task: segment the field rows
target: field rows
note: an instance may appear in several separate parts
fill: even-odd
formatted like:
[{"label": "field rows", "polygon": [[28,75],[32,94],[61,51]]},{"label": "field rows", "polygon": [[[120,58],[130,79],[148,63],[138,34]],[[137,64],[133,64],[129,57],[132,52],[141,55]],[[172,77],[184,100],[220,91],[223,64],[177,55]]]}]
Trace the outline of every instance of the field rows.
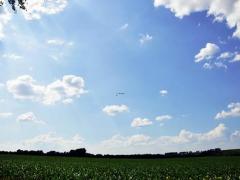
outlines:
[{"label": "field rows", "polygon": [[111,159],[76,158],[54,157],[21,156],[13,155],[0,155],[0,179],[225,179],[231,180],[240,179],[240,157],[212,157],[196,158],[174,159],[144,160]]}]

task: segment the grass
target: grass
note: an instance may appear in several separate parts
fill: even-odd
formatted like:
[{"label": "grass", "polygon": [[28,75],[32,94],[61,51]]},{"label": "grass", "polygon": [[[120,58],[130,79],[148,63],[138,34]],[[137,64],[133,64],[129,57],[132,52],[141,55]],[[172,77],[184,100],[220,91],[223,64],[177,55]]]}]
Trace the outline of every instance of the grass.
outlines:
[{"label": "grass", "polygon": [[231,180],[240,179],[240,157],[209,157],[189,158],[167,159],[140,160],[124,159],[107,159],[85,158],[55,157],[29,156],[13,155],[0,155],[0,179],[104,179],[102,180],[109,179],[184,179],[182,180],[191,179],[227,179]]}]

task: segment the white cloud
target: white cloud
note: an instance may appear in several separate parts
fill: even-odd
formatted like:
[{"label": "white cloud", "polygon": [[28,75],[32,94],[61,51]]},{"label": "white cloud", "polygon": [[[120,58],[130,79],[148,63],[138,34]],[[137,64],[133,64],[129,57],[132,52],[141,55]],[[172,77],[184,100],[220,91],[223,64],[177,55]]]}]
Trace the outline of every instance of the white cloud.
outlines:
[{"label": "white cloud", "polygon": [[13,114],[14,113],[8,112],[3,112],[5,113],[0,113],[0,119],[3,119],[11,117]]},{"label": "white cloud", "polygon": [[122,25],[119,29],[122,31],[124,31],[124,30],[128,29],[129,25],[127,22],[126,24]]},{"label": "white cloud", "polygon": [[49,39],[48,41],[47,39],[47,44],[51,45],[60,46],[65,44],[65,41],[60,39]]},{"label": "white cloud", "polygon": [[184,129],[180,131],[180,133],[176,136],[163,136],[158,139],[159,142],[163,144],[180,144],[194,142],[206,141],[210,141],[221,137],[224,135],[226,128],[224,124],[219,124],[217,127],[210,131],[206,133],[195,133],[185,130]]},{"label": "white cloud", "polygon": [[204,63],[203,68],[209,70],[213,69],[214,68],[222,68],[226,70],[227,68],[228,70],[228,66],[222,62],[216,62],[212,63]]},{"label": "white cloud", "polygon": [[22,75],[24,76],[20,76],[16,79],[7,81],[7,88],[10,93],[17,99],[27,100],[31,100],[35,101],[40,102],[46,105],[52,105],[58,102],[61,102],[67,100],[65,99],[73,98],[77,98],[86,93],[85,87],[85,83],[83,78],[79,76],[71,75],[65,75],[61,80],[57,80],[47,85],[46,86],[37,84],[37,83],[31,76],[27,75]]},{"label": "white cloud", "polygon": [[235,132],[231,134],[231,141],[232,141],[235,142],[233,141],[240,143],[240,131],[238,130],[235,131]]},{"label": "white cloud", "polygon": [[141,34],[140,37],[139,41],[141,45],[142,45],[150,41],[152,41],[153,38],[154,37],[148,34]]},{"label": "white cloud", "polygon": [[124,105],[109,105],[105,106],[102,110],[103,112],[110,116],[114,116],[120,113],[126,112],[130,111],[129,110],[128,106]]},{"label": "white cloud", "polygon": [[30,123],[28,122],[40,124],[45,124],[45,122],[37,119],[36,115],[32,112],[29,112],[22,114],[18,116],[16,120],[18,121],[16,122],[25,122]]},{"label": "white cloud", "polygon": [[115,135],[109,139],[102,142],[102,145],[108,147],[117,147],[115,146],[123,147],[132,146],[147,145],[151,139],[150,137],[145,135],[139,134],[131,136],[127,137],[126,137],[119,135]]},{"label": "white cloud", "polygon": [[37,85],[36,82],[31,76],[27,75],[22,75],[24,76],[19,76],[18,78],[14,80],[10,80],[6,83],[8,91],[13,94],[15,98],[20,99],[28,99],[40,101],[43,95],[44,97],[45,87],[43,86]]},{"label": "white cloud", "polygon": [[209,63],[204,63],[203,68],[209,70],[213,69],[213,65],[212,65]]},{"label": "white cloud", "polygon": [[169,120],[171,120],[173,117],[169,115],[160,115],[162,116],[158,116],[154,119],[157,121],[161,122]]},{"label": "white cloud", "polygon": [[68,51],[70,47],[71,47],[75,44],[74,43],[73,41],[67,41],[63,39],[57,38],[53,39],[48,39],[46,42],[46,43],[50,49],[51,50],[51,54],[48,56],[52,59],[56,61],[59,61],[60,59],[64,59],[65,55],[66,55],[66,51]]},{"label": "white cloud", "polygon": [[46,151],[54,150],[63,152],[64,151],[68,151],[72,149],[82,148],[83,147],[84,139],[77,134],[72,137],[68,138],[66,138],[59,136],[55,133],[46,133],[48,134],[44,134],[34,137],[34,138],[23,141],[22,144],[25,149],[42,149]]},{"label": "white cloud", "polygon": [[220,59],[225,60],[233,57],[234,55],[234,53],[228,52],[224,52],[222,53],[221,53],[217,59]]},{"label": "white cloud", "polygon": [[154,6],[156,7],[163,6],[168,9],[169,9],[174,13],[176,17],[181,18],[192,13],[196,12],[207,11],[207,15],[212,15],[215,19],[215,21],[221,22],[225,20],[230,28],[236,28],[235,32],[233,34],[234,37],[236,37],[240,38],[240,16],[239,12],[240,6],[240,0],[187,0],[189,1],[183,0],[154,0]]},{"label": "white cloud", "polygon": [[231,117],[240,117],[240,103],[238,102],[236,103],[232,103],[228,105],[228,107],[229,111],[224,111],[224,110],[218,113],[217,114],[215,117],[215,119],[223,119]]},{"label": "white cloud", "polygon": [[11,19],[11,13],[7,10],[5,6],[4,6],[0,8],[0,40],[2,40],[5,36],[5,35],[4,31],[5,27]]},{"label": "white cloud", "polygon": [[166,90],[160,90],[160,95],[162,96],[166,96],[168,93],[168,91]]},{"label": "white cloud", "polygon": [[234,58],[231,62],[240,62],[240,54],[236,54]]},{"label": "white cloud", "polygon": [[40,19],[44,14],[49,15],[56,14],[61,12],[66,8],[68,4],[68,0],[29,0],[26,6],[27,10],[28,11],[23,11],[23,14],[24,16],[27,20]]},{"label": "white cloud", "polygon": [[200,62],[204,60],[212,59],[216,53],[218,53],[220,49],[216,44],[211,43],[207,43],[205,47],[206,48],[202,48],[199,53],[195,56],[195,61],[196,63]]},{"label": "white cloud", "polygon": [[152,121],[148,120],[150,119],[144,118],[136,118],[132,121],[131,126],[134,127],[139,127],[148,126],[153,124]]},{"label": "white cloud", "polygon": [[228,68],[227,65],[221,62],[215,62],[214,64],[217,68],[221,68],[226,69]]},{"label": "white cloud", "polygon": [[68,42],[62,39],[50,39],[45,42],[49,45],[56,46],[72,46],[75,44],[73,43],[75,42],[71,41]]},{"label": "white cloud", "polygon": [[[115,135],[111,138],[102,142],[101,147],[102,145],[101,151],[116,154],[120,152],[121,154],[152,153],[161,153],[174,151],[180,151],[201,150],[219,147],[222,147],[222,142],[228,142],[229,139],[226,140],[226,128],[224,124],[219,124],[218,126],[211,130],[207,132],[203,133],[197,133],[189,131],[183,129],[175,136],[162,136],[155,138],[142,134],[133,135],[131,136],[127,136]],[[226,145],[232,146],[231,144]]]},{"label": "white cloud", "polygon": [[84,139],[77,134],[71,137],[65,137],[58,135],[55,133],[48,133],[44,134],[25,140],[18,141],[17,143],[12,142],[8,142],[4,143],[0,142],[0,150],[15,150],[19,149],[37,150],[41,149],[45,151],[55,150],[58,151],[68,151],[72,149],[81,148],[85,147],[88,151],[92,153],[115,154],[127,154],[150,153],[162,153],[176,151],[189,151],[204,150],[219,147],[224,149],[235,148],[239,147],[240,132],[238,131],[229,134],[224,124],[220,124],[212,129],[206,132],[199,133],[193,132],[186,130],[182,130],[176,135],[167,136],[151,137],[147,135],[141,134],[137,134],[128,136],[124,136],[117,134],[108,139],[102,141],[95,144],[86,144]]},{"label": "white cloud", "polygon": [[2,150],[15,151],[19,149],[26,150],[42,150],[45,152],[52,151],[52,150],[61,152],[73,150],[72,149],[82,148],[85,147],[84,139],[77,134],[71,137],[63,137],[53,132],[49,132],[49,133],[39,135],[32,138],[30,138],[16,142],[8,142],[4,143],[0,142],[0,150]]},{"label": "white cloud", "polygon": [[73,99],[69,98],[64,100],[63,99],[63,104],[72,104],[73,103]]},{"label": "white cloud", "polygon": [[10,54],[3,54],[2,57],[3,58],[10,60],[14,60],[14,61],[22,59],[23,57],[19,55],[12,53]]}]

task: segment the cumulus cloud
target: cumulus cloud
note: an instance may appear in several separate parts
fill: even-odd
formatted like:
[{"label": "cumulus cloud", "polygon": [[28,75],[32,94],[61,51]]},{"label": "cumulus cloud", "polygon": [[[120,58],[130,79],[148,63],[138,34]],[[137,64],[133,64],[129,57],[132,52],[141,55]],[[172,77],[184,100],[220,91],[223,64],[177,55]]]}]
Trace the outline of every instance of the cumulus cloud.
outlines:
[{"label": "cumulus cloud", "polygon": [[160,115],[162,116],[158,116],[154,119],[156,119],[156,121],[163,122],[164,121],[171,120],[173,117],[169,115]]},{"label": "cumulus cloud", "polygon": [[228,109],[229,109],[228,111],[224,111],[224,110],[218,113],[217,114],[215,117],[215,119],[220,120],[218,119],[223,119],[233,117],[240,117],[240,103],[238,102],[236,103],[232,103],[228,105]]},{"label": "cumulus cloud", "polygon": [[44,14],[49,15],[56,14],[61,12],[66,8],[68,4],[68,0],[29,0],[26,6],[27,10],[28,11],[23,11],[23,14],[24,16],[27,20],[40,19]]},{"label": "cumulus cloud", "polygon": [[45,122],[37,119],[36,115],[32,112],[28,112],[23,114],[22,114],[18,116],[16,120],[21,123],[21,122],[34,123],[41,124],[45,124]]},{"label": "cumulus cloud", "polygon": [[239,12],[240,4],[240,0],[210,0],[212,1],[204,0],[187,0],[189,1],[183,0],[154,0],[154,6],[157,7],[162,6],[166,8],[171,10],[175,15],[176,17],[181,18],[195,12],[207,11],[207,15],[211,15],[215,18],[214,21],[216,21],[221,22],[226,21],[228,26],[231,28],[236,28],[236,29],[233,34],[234,37],[236,37],[240,38],[240,16]]},{"label": "cumulus cloud", "polygon": [[102,142],[101,146],[105,148],[105,152],[108,151],[108,153],[115,153],[119,152],[128,154],[131,153],[161,153],[173,151],[181,151],[196,150],[214,148],[219,145],[224,141],[226,141],[226,128],[224,124],[219,124],[218,126],[211,130],[207,132],[201,133],[197,133],[182,129],[177,135],[173,136],[162,136],[155,138],[142,134],[133,135],[131,136],[127,136],[115,135],[109,139]]},{"label": "cumulus cloud", "polygon": [[218,53],[220,50],[220,48],[215,44],[211,43],[207,43],[205,47],[201,49],[199,53],[195,56],[195,61],[196,63],[200,62],[204,60],[208,60],[213,58],[217,52]]},{"label": "cumulus cloud", "polygon": [[5,36],[5,35],[4,31],[5,27],[11,19],[11,13],[7,10],[5,6],[4,6],[0,8],[0,40],[2,40]]},{"label": "cumulus cloud", "polygon": [[153,124],[152,121],[148,120],[150,119],[144,118],[136,118],[132,121],[131,126],[134,127],[141,127],[148,126]]},{"label": "cumulus cloud", "polygon": [[154,37],[148,34],[141,34],[140,37],[139,41],[141,45],[142,45],[150,41],[152,41],[153,38]]},{"label": "cumulus cloud", "polygon": [[70,98],[77,98],[86,93],[85,87],[85,83],[83,78],[79,76],[71,75],[67,75],[63,76],[63,78],[59,80],[57,80],[45,86],[43,85],[38,84],[30,75],[22,75],[24,76],[20,76],[16,79],[7,81],[7,88],[10,93],[15,97],[13,98],[24,100],[30,100],[40,102],[46,105],[52,105],[58,102],[62,102],[65,101]]},{"label": "cumulus cloud", "polygon": [[124,105],[109,105],[105,106],[102,110],[103,112],[110,116],[115,116],[120,113],[126,112],[130,111],[129,110],[128,106]]},{"label": "cumulus cloud", "polygon": [[0,119],[3,119],[11,117],[13,114],[14,113],[8,112],[4,112],[0,113]]},{"label": "cumulus cloud", "polygon": [[240,54],[236,54],[234,58],[231,62],[240,62]]},{"label": "cumulus cloud", "polygon": [[19,76],[18,78],[14,80],[10,80],[6,83],[8,91],[13,94],[15,98],[20,99],[24,99],[41,100],[39,99],[43,96],[45,88],[44,86],[37,85],[36,82],[31,76],[27,75],[22,75],[24,76]]},{"label": "cumulus cloud", "polygon": [[160,90],[160,95],[162,96],[166,96],[168,94],[168,90]]},{"label": "cumulus cloud", "polygon": [[69,151],[73,149],[81,148],[85,147],[85,140],[78,134],[73,135],[75,136],[68,137],[64,137],[54,132],[48,132],[50,133],[41,134],[37,136],[16,142],[8,142],[4,143],[0,142],[0,150],[16,151],[17,149],[30,150],[42,150],[46,152],[54,150],[55,151],[63,152],[65,151]]},{"label": "cumulus cloud", "polygon": [[175,143],[179,144],[192,142],[205,141],[210,141],[219,138],[223,136],[226,130],[226,128],[224,124],[219,124],[217,127],[210,131],[205,133],[195,133],[185,130],[184,129],[180,131],[180,133],[176,136],[163,136],[158,139],[161,143]]},{"label": "cumulus cloud", "polygon": [[76,149],[82,147],[83,147],[84,139],[77,134],[72,137],[68,138],[66,138],[59,136],[55,133],[50,132],[50,133],[40,135],[30,139],[28,139],[22,142],[22,146],[26,149],[43,149],[46,151],[54,150],[57,151],[68,151],[72,149]]},{"label": "cumulus cloud", "polygon": [[175,135],[167,136],[151,137],[147,135],[141,134],[136,134],[128,136],[124,136],[119,134],[115,135],[108,139],[102,141],[95,144],[90,144],[86,143],[84,139],[77,134],[73,136],[69,137],[65,137],[58,135],[55,133],[48,133],[39,135],[35,137],[24,140],[19,141],[16,143],[11,142],[3,143],[0,142],[0,150],[15,150],[20,149],[37,150],[41,149],[45,151],[55,150],[58,151],[67,151],[78,148],[86,147],[89,152],[94,153],[100,153],[107,154],[105,153],[116,154],[125,154],[148,153],[162,153],[174,151],[189,151],[204,150],[217,147],[224,148],[235,148],[239,146],[240,133],[237,131],[229,134],[225,125],[223,124],[219,124],[214,128],[206,132],[198,133],[187,130],[180,130],[180,132]]}]

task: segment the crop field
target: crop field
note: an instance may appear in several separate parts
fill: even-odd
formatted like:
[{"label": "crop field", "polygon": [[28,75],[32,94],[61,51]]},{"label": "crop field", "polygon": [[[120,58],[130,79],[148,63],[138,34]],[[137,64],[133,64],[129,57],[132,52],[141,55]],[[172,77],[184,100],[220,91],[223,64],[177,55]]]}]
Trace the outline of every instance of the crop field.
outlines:
[{"label": "crop field", "polygon": [[191,179],[226,179],[231,180],[240,179],[240,157],[209,157],[189,158],[167,159],[140,160],[132,159],[107,159],[85,158],[55,157],[29,156],[12,155],[0,155],[0,179],[105,179],[179,179],[184,179],[182,180]]}]

